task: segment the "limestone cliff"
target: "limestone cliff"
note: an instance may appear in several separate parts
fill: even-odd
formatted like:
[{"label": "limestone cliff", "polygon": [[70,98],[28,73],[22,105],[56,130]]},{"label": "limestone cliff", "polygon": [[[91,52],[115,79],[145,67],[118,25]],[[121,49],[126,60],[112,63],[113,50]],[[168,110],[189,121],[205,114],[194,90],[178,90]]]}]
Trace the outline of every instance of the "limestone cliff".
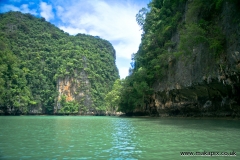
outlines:
[{"label": "limestone cliff", "polygon": [[[211,20],[220,27],[222,33],[225,40],[223,51],[217,59],[215,56],[206,44],[200,43],[192,48],[190,55],[184,55],[177,59],[170,56],[168,60],[168,68],[166,77],[155,82],[153,87],[155,91],[153,98],[155,103],[151,110],[152,114],[157,113],[164,115],[170,115],[199,116],[239,116],[240,112],[240,83],[239,79],[240,73],[240,25],[234,23],[233,17],[237,18],[231,14],[240,13],[232,3],[224,2],[222,10],[220,14]],[[177,46],[173,47],[169,47],[169,52],[173,52],[177,50],[179,45],[179,39],[181,39],[180,30],[176,30],[178,31],[172,36],[171,41]],[[185,15],[188,14],[189,7],[191,7],[192,1],[187,1],[186,6]],[[185,19],[185,22],[191,23]],[[198,19],[202,17],[194,17]]]},{"label": "limestone cliff", "polygon": [[[240,116],[240,16],[239,1],[232,0],[217,0],[213,1],[199,0],[185,0],[181,1],[175,0],[164,1],[160,0],[158,1],[154,0],[149,4],[150,8],[143,23],[139,18],[139,24],[143,24],[143,30],[142,41],[138,52],[134,56],[135,64],[132,75],[128,79],[129,88],[132,88],[132,92],[133,96],[127,101],[123,101],[123,104],[128,105],[131,99],[137,99],[138,102],[132,104],[133,112],[141,114],[160,115],[203,116]],[[132,109],[121,107],[127,112],[132,112]],[[137,82],[145,85],[144,87],[136,86]],[[137,17],[142,17],[142,12],[138,13]]]},{"label": "limestone cliff", "polygon": [[91,87],[90,83],[86,74],[83,69],[83,71],[80,74],[80,78],[76,77],[69,77],[59,78],[57,84],[57,88],[58,96],[56,102],[55,109],[55,113],[59,113],[59,112],[63,106],[62,106],[60,102],[63,98],[67,101],[65,102],[70,102],[74,101],[79,103],[78,106],[78,113],[80,114],[89,113],[94,111],[91,105],[92,103],[90,92],[90,87]]}]

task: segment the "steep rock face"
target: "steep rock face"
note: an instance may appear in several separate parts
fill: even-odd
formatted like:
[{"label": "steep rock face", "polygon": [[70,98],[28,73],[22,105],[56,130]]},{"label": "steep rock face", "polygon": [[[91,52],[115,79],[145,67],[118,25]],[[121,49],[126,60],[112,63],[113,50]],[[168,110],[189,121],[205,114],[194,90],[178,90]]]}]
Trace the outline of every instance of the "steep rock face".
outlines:
[{"label": "steep rock face", "polygon": [[[215,20],[219,25],[225,37],[226,41],[224,53],[216,60],[216,57],[210,54],[210,50],[202,44],[199,45],[192,50],[191,54],[187,56],[183,56],[178,60],[169,58],[168,73],[164,80],[159,81],[154,84],[155,96],[153,97],[155,100],[155,109],[156,113],[174,115],[195,116],[239,116],[240,112],[240,86],[239,77],[240,53],[239,55],[240,47],[240,26],[232,23],[234,19],[231,19],[234,7],[226,2],[224,5],[223,10],[219,19]],[[173,43],[178,43],[180,38],[178,32],[172,39]]]},{"label": "steep rock face", "polygon": [[[227,84],[225,85],[221,83],[217,80],[212,80],[211,83],[203,82],[197,85],[193,85],[190,87],[185,87],[181,89],[175,89],[168,91],[156,92],[154,99],[155,99],[155,104],[157,112],[161,114],[177,115],[180,114],[184,116],[225,116],[234,116],[239,114],[239,97],[238,99],[239,91],[239,83],[232,86]],[[236,77],[232,76],[231,79],[236,79]]]},{"label": "steep rock face", "polygon": [[[74,101],[79,103],[78,106],[78,113],[80,114],[84,114],[87,110],[88,114],[90,112],[96,111],[91,106],[93,102],[92,103],[90,92],[90,88],[91,86],[87,76],[85,72],[83,70],[80,74],[80,78],[75,77],[71,77],[59,78],[57,84],[57,89],[58,95],[54,109],[55,110],[54,112],[58,114],[63,106],[60,102],[63,98],[67,101],[65,102],[70,102]],[[84,111],[83,108],[83,107],[86,107]]]},{"label": "steep rock face", "polygon": [[[152,98],[151,104],[147,105],[147,112],[158,115],[172,115],[195,116],[239,116],[240,114],[240,66],[240,26],[234,22],[237,17],[232,15],[240,12],[236,10],[236,7],[225,1],[221,14],[213,19],[212,21],[217,24],[220,28],[225,40],[225,44],[223,44],[224,50],[217,58],[207,46],[203,42],[193,47],[190,54],[181,56],[178,59],[173,56],[169,56],[168,63],[167,76],[155,82],[153,86],[155,93]],[[179,41],[182,38],[179,29],[171,38],[172,43],[176,44],[175,47],[171,47],[168,49],[169,53],[178,51]],[[191,6],[192,1],[187,1],[186,8],[185,15]],[[185,19],[185,23],[190,22]]]}]

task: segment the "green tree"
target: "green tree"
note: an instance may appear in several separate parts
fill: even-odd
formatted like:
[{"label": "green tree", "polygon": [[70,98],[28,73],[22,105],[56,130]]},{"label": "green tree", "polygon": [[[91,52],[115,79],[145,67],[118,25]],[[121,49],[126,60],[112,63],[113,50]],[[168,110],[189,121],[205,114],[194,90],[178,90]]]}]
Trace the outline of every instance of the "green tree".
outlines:
[{"label": "green tree", "polygon": [[143,9],[139,10],[138,14],[136,14],[136,20],[139,26],[143,27],[143,26],[145,22],[146,14],[148,13],[148,9],[146,8],[141,8]]},{"label": "green tree", "polygon": [[110,110],[113,114],[117,109],[118,111],[118,107],[120,102],[120,96],[122,88],[122,80],[118,79],[114,82],[114,84],[112,90],[106,94],[108,95],[105,96],[105,100],[108,107],[107,108],[109,112]]}]

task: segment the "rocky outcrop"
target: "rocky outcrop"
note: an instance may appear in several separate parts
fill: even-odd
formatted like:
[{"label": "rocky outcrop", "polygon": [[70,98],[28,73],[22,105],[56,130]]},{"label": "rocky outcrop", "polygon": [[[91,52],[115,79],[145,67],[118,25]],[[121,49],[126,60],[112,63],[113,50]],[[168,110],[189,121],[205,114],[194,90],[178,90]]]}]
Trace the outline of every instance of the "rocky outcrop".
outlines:
[{"label": "rocky outcrop", "polygon": [[[221,15],[214,20],[216,24],[220,27],[225,39],[224,50],[217,58],[204,43],[195,46],[189,55],[184,55],[177,58],[173,56],[169,56],[167,74],[164,78],[155,82],[153,86],[155,93],[151,98],[151,102],[146,105],[145,111],[153,115],[168,115],[197,116],[240,116],[240,39],[240,26],[235,23],[232,14],[237,12],[235,7],[226,2],[223,7]],[[168,49],[169,53],[174,52],[178,50],[179,40],[181,37],[179,29],[172,37],[171,41],[175,46]]]},{"label": "rocky outcrop", "polygon": [[155,99],[155,110],[159,113],[163,115],[171,115],[194,116],[239,116],[240,110],[239,106],[240,102],[239,96],[240,94],[240,85],[238,81],[238,76],[232,76],[228,78],[233,82],[237,82],[233,84],[225,84],[217,79],[211,79],[211,82],[204,81],[201,83],[187,87],[182,88],[178,89],[174,89],[167,91],[162,91],[156,92],[153,98]]},{"label": "rocky outcrop", "polygon": [[57,86],[58,96],[57,98],[55,108],[54,106],[55,113],[58,113],[59,111],[62,107],[60,102],[63,97],[66,102],[71,102],[75,101],[75,102],[79,103],[78,107],[78,113],[80,114],[83,112],[82,107],[88,107],[84,110],[89,112],[89,114],[92,114],[93,111],[91,107],[92,102],[90,92],[91,85],[87,74],[83,69],[79,74],[76,71],[75,76],[76,74],[75,78],[73,75],[72,77],[68,76],[63,78],[59,78],[57,82]]}]

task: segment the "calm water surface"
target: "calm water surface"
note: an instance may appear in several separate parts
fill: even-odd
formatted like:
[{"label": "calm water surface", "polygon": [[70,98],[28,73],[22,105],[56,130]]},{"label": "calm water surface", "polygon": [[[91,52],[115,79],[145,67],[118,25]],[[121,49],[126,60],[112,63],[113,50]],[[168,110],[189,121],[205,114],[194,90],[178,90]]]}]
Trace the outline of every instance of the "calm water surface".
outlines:
[{"label": "calm water surface", "polygon": [[[10,116],[6,117],[0,117],[0,159],[174,159],[240,159],[240,121],[234,120],[222,120],[170,118],[129,118],[111,117],[79,116],[23,116],[13,117]],[[181,157],[179,152],[184,151],[201,152],[206,151],[229,152],[234,150],[238,155],[235,157]]]}]

